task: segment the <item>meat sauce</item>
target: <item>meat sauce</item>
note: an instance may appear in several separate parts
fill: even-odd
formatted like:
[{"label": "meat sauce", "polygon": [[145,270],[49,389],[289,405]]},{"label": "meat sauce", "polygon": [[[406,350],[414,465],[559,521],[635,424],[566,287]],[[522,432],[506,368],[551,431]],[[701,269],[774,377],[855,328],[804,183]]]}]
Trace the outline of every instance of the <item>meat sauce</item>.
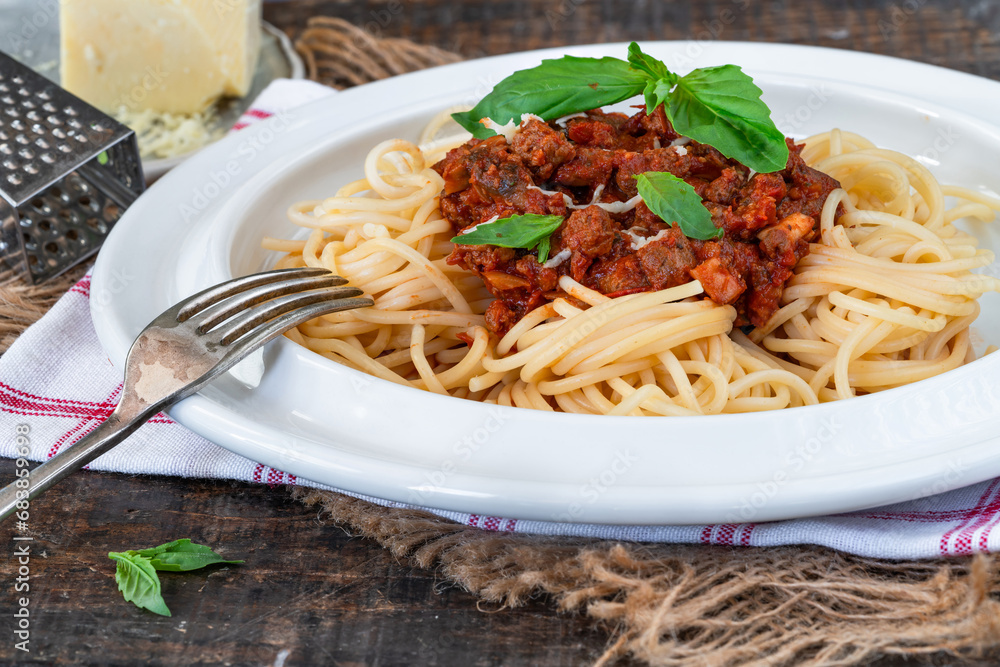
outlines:
[{"label": "meat sauce", "polygon": [[[661,106],[650,115],[641,110],[633,116],[594,110],[565,122],[565,127],[532,119],[508,142],[503,136],[471,141],[453,150],[434,167],[445,181],[440,207],[456,233],[494,218],[526,213],[564,216],[564,224],[552,235],[550,257],[562,259],[540,264],[535,250],[457,244],[447,261],[478,273],[496,299],[486,311],[487,325],[500,336],[531,310],[561,295],[557,283],[562,274],[609,296],[664,289],[698,279],[713,302],[735,306],[738,325],[762,326],[779,307],[782,290],[797,262],[808,253],[808,243],[817,236],[819,215],[829,193],[840,186],[836,180],[806,165],[800,155],[802,147],[786,138],[791,153],[784,171],[751,175],[748,168],[705,144],[681,139],[666,119]],[[648,171],[666,171],[684,180],[702,197],[715,225],[725,231],[722,240],[693,240],[651,212],[643,202],[619,214],[593,204],[627,201],[637,195],[635,176]]]}]

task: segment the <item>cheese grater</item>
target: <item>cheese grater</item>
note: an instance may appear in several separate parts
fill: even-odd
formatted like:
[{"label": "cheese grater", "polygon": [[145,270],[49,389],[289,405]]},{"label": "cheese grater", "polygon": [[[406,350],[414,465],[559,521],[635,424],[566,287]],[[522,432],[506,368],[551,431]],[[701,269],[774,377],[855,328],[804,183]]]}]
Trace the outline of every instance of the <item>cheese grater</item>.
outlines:
[{"label": "cheese grater", "polygon": [[0,51],[0,259],[35,285],[57,275],[95,253],[123,212],[145,188],[135,135],[131,130]]}]

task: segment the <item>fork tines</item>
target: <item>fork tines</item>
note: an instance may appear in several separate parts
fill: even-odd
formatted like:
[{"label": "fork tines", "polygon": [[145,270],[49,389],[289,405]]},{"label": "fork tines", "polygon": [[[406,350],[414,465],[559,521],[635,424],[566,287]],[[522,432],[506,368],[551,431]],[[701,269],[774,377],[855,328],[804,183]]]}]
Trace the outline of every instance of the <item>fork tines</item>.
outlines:
[{"label": "fork tines", "polygon": [[299,324],[328,313],[373,305],[371,298],[360,298],[364,292],[356,287],[345,286],[347,280],[323,268],[306,267],[276,270],[235,279],[212,287],[185,300],[163,315],[163,320],[171,315],[174,322],[187,323],[199,334],[212,333],[222,345],[229,345],[253,330],[250,339],[271,338]]}]

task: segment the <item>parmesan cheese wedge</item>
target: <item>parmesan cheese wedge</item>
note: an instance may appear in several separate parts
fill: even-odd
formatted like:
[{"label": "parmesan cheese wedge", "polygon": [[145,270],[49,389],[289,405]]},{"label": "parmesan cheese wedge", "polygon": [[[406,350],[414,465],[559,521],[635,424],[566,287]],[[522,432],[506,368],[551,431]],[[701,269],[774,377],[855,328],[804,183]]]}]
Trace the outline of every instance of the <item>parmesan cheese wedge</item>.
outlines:
[{"label": "parmesan cheese wedge", "polygon": [[244,96],[250,88],[260,48],[262,0],[60,0],[61,62],[62,87],[109,114],[124,107],[132,112],[153,111],[176,114],[195,114],[203,111],[222,96]]}]

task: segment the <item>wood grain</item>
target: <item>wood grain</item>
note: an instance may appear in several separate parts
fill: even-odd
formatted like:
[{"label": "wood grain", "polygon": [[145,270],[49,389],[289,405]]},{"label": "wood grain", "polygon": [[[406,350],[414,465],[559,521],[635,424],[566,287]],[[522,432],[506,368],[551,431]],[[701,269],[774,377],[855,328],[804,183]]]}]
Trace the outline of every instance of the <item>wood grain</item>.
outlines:
[{"label": "wood grain", "polygon": [[[15,651],[9,630],[0,639],[0,664],[207,665],[271,665],[286,650],[286,665],[577,665],[594,661],[604,644],[604,635],[580,617],[555,614],[545,599],[513,611],[478,606],[473,596],[445,584],[429,572],[396,562],[387,551],[319,520],[315,512],[290,499],[285,489],[226,482],[85,472],[73,476],[31,503],[28,535],[32,536],[30,570],[30,654]],[[182,536],[211,546],[227,559],[245,559],[243,566],[215,566],[190,573],[161,573],[163,596],[174,616],[161,617],[124,602],[114,582],[115,567],[106,552],[153,546]],[[17,568],[10,524],[2,532],[8,555],[0,561],[0,581],[9,582],[0,598],[4,611],[17,609],[13,589]],[[13,478],[13,461],[0,461],[0,480]]]},{"label": "wood grain", "polygon": [[[29,530],[15,534],[31,536],[29,592],[13,592],[18,566],[11,524],[0,529],[0,543],[7,545],[6,557],[0,560],[0,607],[8,620],[20,595],[29,595],[31,633],[28,655],[14,649],[12,620],[0,624],[7,632],[0,636],[0,665],[105,665],[115,667],[213,665],[493,667],[567,667],[594,663],[605,645],[607,631],[577,614],[557,614],[551,600],[542,598],[514,610],[485,605],[426,571],[401,563],[371,541],[349,535],[290,498],[285,488],[232,482],[80,472],[31,503]],[[115,567],[106,552],[154,546],[183,536],[210,546],[227,559],[245,559],[242,565],[215,566],[188,573],[161,573],[163,596],[173,615],[167,619],[124,602],[114,580]],[[1000,654],[962,663],[942,656],[905,660],[891,657],[872,663],[872,667],[996,667]],[[0,480],[13,478],[14,461],[0,459]],[[617,667],[633,667],[636,663],[621,660]]]},{"label": "wood grain", "polygon": [[712,0],[708,2],[584,0],[516,0],[509,2],[485,2],[481,0],[387,0],[379,2],[324,0],[298,0],[266,6],[265,17],[294,35],[312,15],[339,16],[379,36],[405,37],[451,50],[470,58],[552,46],[636,40],[676,40],[680,39],[754,41],[816,45],[895,56],[934,64],[1000,80],[1000,3],[941,0],[873,0],[793,2],[789,0]]}]

